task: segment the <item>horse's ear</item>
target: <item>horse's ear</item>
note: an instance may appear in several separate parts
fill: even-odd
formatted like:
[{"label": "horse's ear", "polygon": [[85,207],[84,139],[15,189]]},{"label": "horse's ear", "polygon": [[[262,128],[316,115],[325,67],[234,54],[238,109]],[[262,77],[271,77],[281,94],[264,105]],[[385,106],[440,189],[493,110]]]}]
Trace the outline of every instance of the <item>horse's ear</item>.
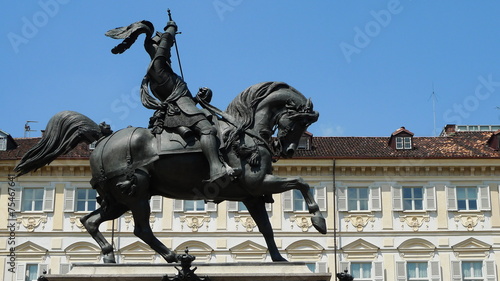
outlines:
[{"label": "horse's ear", "polygon": [[306,109],[310,110],[312,113],[313,109],[313,105],[311,99],[312,98],[309,98],[306,104]]}]

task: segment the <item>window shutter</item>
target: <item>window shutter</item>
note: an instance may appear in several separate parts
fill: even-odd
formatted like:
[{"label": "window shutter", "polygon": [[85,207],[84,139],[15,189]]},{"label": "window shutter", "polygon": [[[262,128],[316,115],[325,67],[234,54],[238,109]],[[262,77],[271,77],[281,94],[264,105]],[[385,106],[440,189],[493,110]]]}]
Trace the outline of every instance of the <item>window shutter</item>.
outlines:
[{"label": "window shutter", "polygon": [[213,212],[217,211],[217,204],[213,202],[207,202],[205,207],[207,212]]},{"label": "window shutter", "polygon": [[446,186],[447,202],[448,210],[453,211],[454,211],[458,210],[457,205],[456,190],[455,186]]},{"label": "window shutter", "polygon": [[150,200],[151,212],[161,212],[162,210],[162,205],[163,197],[158,195],[154,196],[152,196]]},{"label": "window shutter", "polygon": [[315,272],[318,273],[327,273],[328,271],[328,267],[326,262],[317,262],[316,264],[316,268]]},{"label": "window shutter", "polygon": [[54,186],[50,186],[45,188],[44,193],[43,212],[52,212],[54,207],[54,194],[55,190]]},{"label": "window shutter", "polygon": [[75,208],[75,194],[76,188],[72,186],[68,186],[70,187],[65,188],[64,193],[64,212],[73,212]]},{"label": "window shutter", "polygon": [[461,262],[459,261],[451,261],[451,273],[452,281],[462,281],[461,266]]},{"label": "window shutter", "polygon": [[175,199],[174,202],[174,212],[183,212],[184,210],[184,202],[183,200]]},{"label": "window shutter", "polygon": [[14,199],[12,202],[14,203],[14,209],[16,212],[20,212],[21,210],[21,204],[22,192],[22,188],[18,187],[14,187],[15,194]]},{"label": "window shutter", "polygon": [[425,197],[426,207],[425,205],[426,210],[431,211],[436,211],[436,204],[435,187],[433,186],[426,186],[424,187],[425,193]]},{"label": "window shutter", "polygon": [[400,186],[394,186],[392,187],[393,203],[393,210],[396,211],[401,211],[403,210],[402,195],[402,187]]},{"label": "window shutter", "polygon": [[322,187],[315,187],[315,192],[317,203],[320,209],[320,211],[326,211],[327,207],[327,200],[326,187],[324,186],[320,186]]},{"label": "window shutter", "polygon": [[272,210],[272,203],[265,203],[265,207],[267,212],[271,212]]},{"label": "window shutter", "polygon": [[230,212],[237,212],[238,210],[238,202],[236,201],[226,201],[227,203],[227,210]]},{"label": "window shutter", "polygon": [[487,185],[482,185],[478,186],[478,192],[480,203],[480,209],[483,211],[488,211],[491,209],[490,198],[490,193],[489,186]]},{"label": "window shutter", "polygon": [[404,261],[396,261],[396,280],[399,281],[406,281],[407,276],[406,271],[406,262]]},{"label": "window shutter", "polygon": [[45,271],[47,275],[49,273],[48,270],[48,264],[39,264],[38,267],[38,276],[42,275],[42,273],[43,275]]},{"label": "window shutter", "polygon": [[496,281],[495,266],[495,262],[491,260],[487,260],[489,261],[485,261],[485,265],[486,281]]},{"label": "window shutter", "polygon": [[440,269],[439,262],[437,261],[430,261],[429,264],[430,281],[440,281],[441,279]]},{"label": "window shutter", "polygon": [[60,274],[67,274],[71,269],[71,264],[65,263],[61,264],[60,265]]},{"label": "window shutter", "polygon": [[282,193],[283,207],[283,211],[285,212],[289,212],[293,211],[293,206],[292,202],[293,194],[292,195],[293,190],[290,190]]},{"label": "window shutter", "polygon": [[384,280],[384,276],[383,263],[381,262],[373,262],[374,272],[374,281],[382,281]]},{"label": "window shutter", "polygon": [[350,267],[350,262],[344,261],[340,261],[339,264],[339,272],[344,272],[346,270],[352,275]]},{"label": "window shutter", "polygon": [[370,186],[369,189],[370,193],[370,197],[371,207],[370,205],[371,211],[381,211],[381,199],[380,190],[381,190],[379,186]]},{"label": "window shutter", "polygon": [[26,279],[26,265],[24,264],[18,264],[17,268],[16,277],[16,281],[25,281]]},{"label": "window shutter", "polygon": [[337,205],[338,211],[348,211],[347,204],[347,187],[341,186],[343,187],[337,187],[336,190],[337,200],[338,204]]}]

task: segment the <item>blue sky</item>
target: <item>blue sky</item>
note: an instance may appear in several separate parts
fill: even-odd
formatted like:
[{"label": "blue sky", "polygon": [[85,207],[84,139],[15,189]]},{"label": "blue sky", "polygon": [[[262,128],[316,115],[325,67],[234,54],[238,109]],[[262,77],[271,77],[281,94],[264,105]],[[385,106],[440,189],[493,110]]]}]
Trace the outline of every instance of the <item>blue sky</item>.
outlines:
[{"label": "blue sky", "polygon": [[[312,99],[321,119],[309,128],[315,136],[388,136],[402,125],[419,136],[435,136],[445,124],[500,124],[500,16],[500,1],[420,1],[400,0],[366,1],[352,0],[346,1],[232,0],[136,1],[57,0],[19,1],[8,0],[0,11],[1,93],[0,129],[16,137],[24,137],[24,124],[30,119],[33,137],[38,136],[52,115],[63,110],[73,110],[83,113],[97,122],[106,121],[116,130],[129,125],[145,127],[152,112],[143,108],[138,98],[138,88],[149,61],[140,38],[132,48],[120,55],[113,55],[110,51],[119,41],[103,36],[107,30],[144,19],[152,22],[160,32],[167,21],[166,9],[170,8],[182,34],[177,38],[185,79],[193,93],[201,86],[210,87],[214,92],[213,104],[223,109],[240,91],[253,84],[264,81],[285,81]],[[433,90],[437,98],[433,109]]]}]

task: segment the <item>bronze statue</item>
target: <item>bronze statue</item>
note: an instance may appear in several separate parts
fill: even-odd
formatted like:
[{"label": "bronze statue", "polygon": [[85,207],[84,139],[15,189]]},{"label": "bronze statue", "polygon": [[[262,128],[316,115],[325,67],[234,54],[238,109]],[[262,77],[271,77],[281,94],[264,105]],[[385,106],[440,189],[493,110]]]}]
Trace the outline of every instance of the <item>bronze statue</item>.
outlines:
[{"label": "bronze statue", "polygon": [[[288,84],[280,82],[267,82],[254,85],[241,92],[229,105],[225,112],[210,105],[206,96],[210,94],[210,90],[201,90],[196,100],[206,109],[202,110],[197,108],[182,78],[174,74],[169,64],[169,52],[177,30],[174,22],[168,22],[165,33],[153,35],[153,25],[146,20],[108,32],[108,36],[125,40],[112,51],[119,53],[131,46],[139,34],[146,33],[145,46],[152,58],[151,66],[142,84],[141,98],[145,106],[156,110],[151,129],[130,127],[112,133],[104,124],[100,126],[82,114],[71,111],[61,112],[52,117],[40,142],[25,155],[15,169],[19,176],[48,164],[58,156],[71,150],[80,142],[98,142],[90,158],[92,174],[91,185],[98,191],[100,207],[81,219],[82,224],[101,247],[105,262],[116,262],[112,247],[99,230],[99,224],[114,219],[131,210],[135,223],[134,234],[145,242],[168,262],[177,262],[177,256],[154,236],[149,224],[150,209],[149,200],[153,194],[183,200],[201,199],[218,203],[226,200],[243,201],[266,241],[272,261],[284,261],[275,243],[273,232],[265,206],[265,202],[272,202],[272,194],[297,189],[301,191],[312,217],[312,223],[319,232],[326,233],[325,221],[307,183],[300,178],[283,178],[272,175],[273,157],[292,157],[301,137],[311,123],[317,121],[319,114],[313,110],[312,102]],[[193,130],[197,136],[178,135],[187,128]],[[149,95],[148,86],[157,99]],[[230,173],[232,167],[238,172]]]}]

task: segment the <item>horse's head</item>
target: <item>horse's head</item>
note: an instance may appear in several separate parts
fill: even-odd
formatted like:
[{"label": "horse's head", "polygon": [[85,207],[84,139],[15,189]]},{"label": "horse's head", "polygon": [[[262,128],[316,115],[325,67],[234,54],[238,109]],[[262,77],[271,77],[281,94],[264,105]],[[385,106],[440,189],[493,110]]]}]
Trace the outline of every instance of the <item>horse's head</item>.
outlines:
[{"label": "horse's head", "polygon": [[278,116],[276,124],[278,130],[277,137],[280,149],[280,153],[282,157],[287,158],[293,157],[301,137],[310,125],[318,120],[319,114],[318,112],[313,110],[313,106],[311,100],[309,100],[304,104],[297,104],[291,99],[286,102],[285,110]]}]

